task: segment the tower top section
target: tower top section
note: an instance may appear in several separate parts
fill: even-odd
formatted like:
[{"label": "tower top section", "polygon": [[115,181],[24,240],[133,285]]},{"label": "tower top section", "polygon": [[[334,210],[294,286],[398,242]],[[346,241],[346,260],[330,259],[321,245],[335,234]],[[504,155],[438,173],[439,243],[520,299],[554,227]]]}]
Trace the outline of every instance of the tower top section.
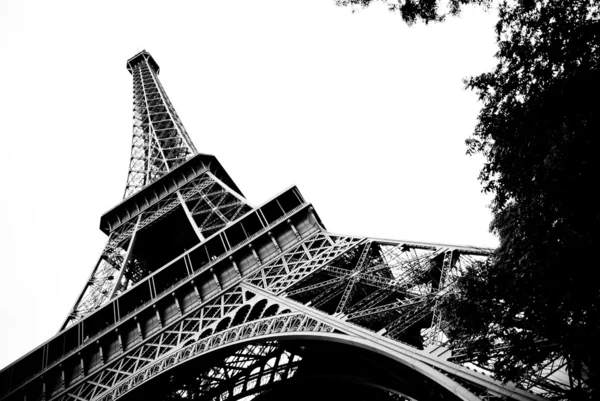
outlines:
[{"label": "tower top section", "polygon": [[135,65],[144,60],[146,60],[155,73],[158,74],[160,70],[160,67],[150,53],[145,50],[141,51],[132,57],[127,61],[127,70],[133,75],[133,69]]},{"label": "tower top section", "polygon": [[124,196],[126,198],[165,175],[170,171],[185,162],[198,153],[191,141],[181,121],[158,78],[159,66],[149,52],[143,50],[127,61],[127,68],[133,78],[133,136],[131,156],[127,184]]}]

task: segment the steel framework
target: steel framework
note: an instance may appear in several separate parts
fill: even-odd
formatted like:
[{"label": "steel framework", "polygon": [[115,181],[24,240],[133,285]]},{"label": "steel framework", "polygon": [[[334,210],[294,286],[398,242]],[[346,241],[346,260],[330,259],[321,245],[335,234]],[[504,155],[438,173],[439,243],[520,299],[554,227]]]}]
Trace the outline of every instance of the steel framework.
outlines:
[{"label": "steel framework", "polygon": [[565,363],[558,358],[543,365],[521,384],[504,384],[492,379],[488,366],[477,366],[459,349],[453,349],[445,335],[446,323],[438,305],[465,269],[486,259],[489,249],[339,235],[327,231],[314,209],[293,186],[258,207],[250,205],[215,157],[197,152],[158,79],[159,64],[144,50],[127,61],[127,68],[133,77],[134,106],[133,143],[124,200],[101,218],[101,227],[109,240],[74,306],[58,334],[0,372],[0,399],[73,401],[158,399],[171,400],[208,400],[329,398],[400,400],[431,399],[490,399],[537,400],[560,393],[566,384]]}]

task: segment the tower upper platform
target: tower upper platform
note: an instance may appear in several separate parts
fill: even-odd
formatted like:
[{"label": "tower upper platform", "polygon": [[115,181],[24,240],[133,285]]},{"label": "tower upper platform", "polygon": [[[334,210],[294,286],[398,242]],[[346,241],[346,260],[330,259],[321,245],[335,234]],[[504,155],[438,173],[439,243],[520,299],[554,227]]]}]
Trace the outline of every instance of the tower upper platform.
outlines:
[{"label": "tower upper platform", "polygon": [[150,53],[145,50],[141,51],[129,59],[127,61],[127,70],[133,75],[133,66],[144,59],[146,59],[148,63],[157,75],[159,73],[160,69],[159,65],[155,60]]}]

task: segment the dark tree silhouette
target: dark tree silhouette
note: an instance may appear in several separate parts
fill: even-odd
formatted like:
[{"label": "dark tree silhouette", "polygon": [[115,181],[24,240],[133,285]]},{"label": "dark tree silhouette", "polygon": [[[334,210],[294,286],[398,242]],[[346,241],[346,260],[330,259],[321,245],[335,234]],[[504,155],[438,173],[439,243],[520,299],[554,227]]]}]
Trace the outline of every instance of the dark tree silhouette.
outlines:
[{"label": "dark tree silhouette", "polygon": [[[600,283],[596,270],[600,268],[595,256],[600,247],[600,205],[596,191],[600,181],[600,4],[597,0],[513,0],[500,3],[496,30],[498,47],[497,66],[493,71],[466,80],[466,86],[476,92],[483,104],[475,131],[467,141],[468,154],[482,153],[486,160],[479,177],[485,192],[493,193],[491,230],[499,237],[500,245],[488,262],[472,268],[458,281],[456,291],[445,304],[450,338],[456,345],[466,347],[470,355],[483,365],[492,366],[498,378],[519,382],[543,362],[560,356],[567,361],[572,388],[560,397],[571,399],[600,399],[598,370],[600,361]],[[391,9],[397,10],[406,22],[442,20],[436,0],[386,0]],[[482,1],[450,1],[450,14],[460,12],[460,6],[469,3],[488,4]],[[368,6],[371,1],[339,2]]]},{"label": "dark tree silhouette", "polygon": [[455,16],[460,14],[462,7],[468,4],[476,4],[488,7],[492,0],[390,0],[335,0],[338,6],[366,8],[374,2],[381,2],[385,3],[390,11],[398,12],[403,20],[410,25],[417,22],[422,22],[426,23],[443,21],[447,15]]},{"label": "dark tree silhouette", "polygon": [[600,24],[599,3],[591,0],[550,1],[523,1],[501,4],[497,27],[498,63],[494,71],[469,79],[466,86],[477,92],[483,104],[473,136],[467,140],[468,153],[481,153],[487,158],[480,175],[485,191],[494,193],[492,230],[498,235],[501,243],[488,264],[469,272],[459,283],[457,296],[447,306],[454,319],[451,336],[484,359],[494,354],[493,344],[502,343],[507,348],[495,358],[495,371],[502,379],[517,381],[535,366],[558,354],[567,360],[574,390],[566,396],[572,399],[598,396],[598,366],[600,354],[600,283],[596,278],[595,250],[599,247],[600,212],[596,192],[600,168],[600,159],[596,152],[600,144]]}]

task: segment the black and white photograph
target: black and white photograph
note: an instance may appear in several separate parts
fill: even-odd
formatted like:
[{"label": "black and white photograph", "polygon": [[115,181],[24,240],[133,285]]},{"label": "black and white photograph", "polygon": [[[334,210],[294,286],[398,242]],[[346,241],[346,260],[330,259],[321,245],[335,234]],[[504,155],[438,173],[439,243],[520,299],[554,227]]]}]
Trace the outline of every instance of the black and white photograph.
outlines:
[{"label": "black and white photograph", "polygon": [[595,0],[268,0],[143,1],[6,0],[0,1],[0,188],[0,401],[301,401],[423,401],[427,400],[588,401],[600,399],[600,290],[595,253],[600,247],[600,209],[596,192],[600,173],[600,4]]}]

